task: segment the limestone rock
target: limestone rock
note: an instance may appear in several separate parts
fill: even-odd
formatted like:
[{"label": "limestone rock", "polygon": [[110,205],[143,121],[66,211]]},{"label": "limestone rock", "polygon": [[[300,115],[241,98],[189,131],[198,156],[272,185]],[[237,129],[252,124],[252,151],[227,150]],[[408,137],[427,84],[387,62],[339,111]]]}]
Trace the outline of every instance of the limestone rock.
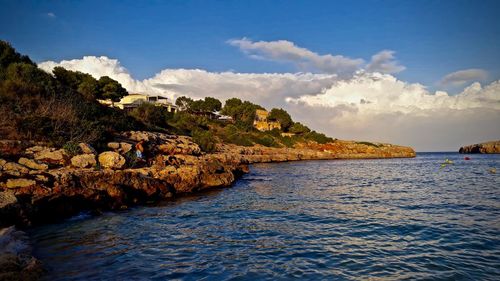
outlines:
[{"label": "limestone rock", "polygon": [[12,191],[6,190],[7,191],[0,192],[0,209],[1,209],[9,205],[17,203],[17,199]]},{"label": "limestone rock", "polygon": [[98,159],[100,164],[103,168],[116,169],[120,169],[125,165],[126,161],[124,157],[119,154],[115,152],[109,151],[107,151],[100,154],[99,153]]},{"label": "limestone rock", "polygon": [[107,145],[107,147],[112,149],[117,150],[120,148],[120,144],[117,142],[109,142]]},{"label": "limestone rock", "polygon": [[500,140],[498,141],[494,141],[476,144],[466,146],[462,147],[459,149],[459,153],[474,153],[489,154],[493,154],[500,153]]},{"label": "limestone rock", "polygon": [[12,162],[8,162],[3,165],[3,170],[7,172],[12,175],[16,175],[17,176],[29,173],[29,169],[26,167],[17,163]]},{"label": "limestone rock", "polygon": [[90,168],[95,166],[96,164],[96,158],[94,154],[80,154],[82,155],[77,155],[71,158],[71,165],[75,167],[82,168]]},{"label": "limestone rock", "polygon": [[55,150],[53,151],[50,149],[45,149],[47,150],[43,150],[36,152],[35,152],[34,156],[35,160],[38,160],[45,163],[59,165],[65,165],[67,164],[69,159],[69,155],[67,153],[64,149]]},{"label": "limestone rock", "polygon": [[33,180],[21,178],[17,178],[19,179],[8,179],[6,183],[6,187],[10,189],[14,189],[21,188],[31,187],[36,185],[36,182]]},{"label": "limestone rock", "polygon": [[34,160],[22,157],[18,160],[18,163],[27,167],[34,170],[46,170],[48,169],[48,165],[46,164],[40,163]]},{"label": "limestone rock", "polygon": [[97,154],[96,150],[90,145],[86,143],[79,143],[79,146],[81,150],[84,154]]},{"label": "limestone rock", "polygon": [[120,153],[125,154],[132,150],[132,144],[124,142],[121,142],[120,145]]}]

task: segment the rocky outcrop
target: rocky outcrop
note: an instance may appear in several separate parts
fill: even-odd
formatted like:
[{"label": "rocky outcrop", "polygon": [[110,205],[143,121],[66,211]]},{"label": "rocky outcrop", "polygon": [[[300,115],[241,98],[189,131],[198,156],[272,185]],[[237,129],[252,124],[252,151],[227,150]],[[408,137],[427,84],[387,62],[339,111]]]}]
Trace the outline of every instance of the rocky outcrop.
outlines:
[{"label": "rocky outcrop", "polygon": [[[127,206],[167,199],[183,194],[212,188],[230,186],[239,175],[248,172],[248,164],[256,163],[324,159],[407,157],[415,157],[415,152],[410,148],[384,144],[360,143],[339,140],[329,144],[306,143],[294,148],[273,148],[261,146],[243,147],[230,144],[219,144],[215,153],[206,154],[188,137],[149,132],[127,132],[117,136],[116,144],[108,146],[114,151],[105,151],[98,155],[98,166],[95,154],[85,154],[74,156],[68,164],[60,165],[66,162],[67,153],[60,150],[40,146],[29,147],[20,152],[17,159],[11,156],[8,161],[0,159],[0,226],[13,225],[24,226],[52,221],[72,215],[82,210],[110,210],[127,208]],[[132,148],[132,144],[140,140],[145,140],[148,158],[147,163],[138,161],[131,155],[124,156],[119,153]],[[44,170],[32,164],[46,163],[41,161],[47,161],[49,168]]]},{"label": "rocky outcrop", "polygon": [[485,142],[483,143],[475,144],[461,147],[459,150],[459,153],[471,153],[492,154],[496,154],[500,153],[500,140],[498,141]]},{"label": "rocky outcrop", "polygon": [[120,169],[125,165],[126,161],[124,157],[119,154],[115,152],[109,151],[108,151],[101,153],[98,157],[99,163],[103,168],[114,169]]},{"label": "rocky outcrop", "polygon": [[44,272],[41,262],[32,256],[32,249],[28,242],[28,238],[26,234],[12,226],[7,228],[0,229],[0,280],[38,280]]},{"label": "rocky outcrop", "polygon": [[96,163],[96,158],[94,154],[83,154],[81,155],[77,155],[71,158],[71,164],[73,167],[80,168],[91,168],[95,166],[96,166],[97,162]]}]

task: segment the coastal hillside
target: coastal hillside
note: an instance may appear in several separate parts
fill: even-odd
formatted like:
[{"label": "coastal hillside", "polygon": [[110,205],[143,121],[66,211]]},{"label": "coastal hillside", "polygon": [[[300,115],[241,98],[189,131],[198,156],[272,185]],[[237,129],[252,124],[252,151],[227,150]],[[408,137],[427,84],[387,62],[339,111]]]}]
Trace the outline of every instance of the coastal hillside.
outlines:
[{"label": "coastal hillside", "polygon": [[256,163],[307,160],[393,158],[415,157],[415,151],[408,147],[362,141],[343,141],[329,137],[293,120],[285,110],[277,108],[267,111],[263,106],[235,98],[222,102],[209,96],[202,101],[180,96],[173,104],[165,98],[129,93],[116,81],[106,76],[97,79],[87,74],[56,67],[51,75],[40,69],[29,58],[18,53],[6,42],[0,42],[0,169],[0,226],[14,225],[25,226],[53,221],[86,210],[96,211],[122,209],[132,205],[158,201],[210,188],[230,186],[239,175],[248,171],[248,164]]},{"label": "coastal hillside", "polygon": [[485,142],[476,144],[475,144],[464,146],[459,148],[459,153],[471,153],[492,154],[496,154],[500,153],[500,140],[496,141]]}]

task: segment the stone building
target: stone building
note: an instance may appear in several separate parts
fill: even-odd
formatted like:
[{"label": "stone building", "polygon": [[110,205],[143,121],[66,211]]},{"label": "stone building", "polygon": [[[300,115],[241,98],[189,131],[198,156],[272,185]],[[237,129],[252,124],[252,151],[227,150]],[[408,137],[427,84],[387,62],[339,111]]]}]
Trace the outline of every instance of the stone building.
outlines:
[{"label": "stone building", "polygon": [[265,110],[257,109],[255,119],[253,124],[255,128],[259,130],[260,131],[269,131],[275,129],[281,129],[281,125],[279,121],[273,120],[268,119],[269,112]]}]

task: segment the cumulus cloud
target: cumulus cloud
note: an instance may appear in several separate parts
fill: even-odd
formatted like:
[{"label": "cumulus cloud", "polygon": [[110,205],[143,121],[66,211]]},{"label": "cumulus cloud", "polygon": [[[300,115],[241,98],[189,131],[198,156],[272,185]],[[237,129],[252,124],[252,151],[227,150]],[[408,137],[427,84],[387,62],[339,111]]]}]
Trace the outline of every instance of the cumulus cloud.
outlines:
[{"label": "cumulus cloud", "polygon": [[131,92],[140,92],[173,98],[184,95],[196,98],[211,96],[224,100],[233,96],[261,104],[268,108],[281,107],[289,111],[296,121],[303,122],[312,128],[337,138],[379,141],[410,145],[419,151],[434,150],[455,150],[463,144],[500,138],[500,80],[484,86],[479,83],[474,83],[455,96],[442,91],[431,93],[421,84],[404,82],[389,74],[358,71],[349,78],[340,78],[335,74],[295,73],[258,73],[210,72],[198,69],[165,69],[152,77],[141,81],[133,79],[129,72],[115,59],[88,56],[81,59],[65,61],[40,63],[39,67],[50,72],[54,67],[59,65],[72,70],[77,70],[88,73],[96,77],[107,75],[119,81]]},{"label": "cumulus cloud", "polygon": [[246,38],[234,39],[227,41],[231,45],[237,47],[246,54],[253,58],[295,63],[301,70],[312,71],[316,71],[328,73],[334,73],[343,75],[352,73],[360,67],[363,63],[363,59],[354,59],[338,55],[334,55],[328,54],[324,55],[320,55],[305,48],[298,47],[292,42],[284,40],[272,41],[252,41]]},{"label": "cumulus cloud", "polygon": [[395,59],[394,54],[395,52],[391,50],[384,50],[372,56],[371,61],[367,66],[366,70],[370,72],[391,73],[397,73],[402,71],[407,68],[401,65]]},{"label": "cumulus cloud", "polygon": [[467,70],[462,70],[458,71],[448,74],[442,78],[441,83],[443,85],[461,86],[469,82],[476,81],[483,81],[487,79],[488,75],[487,71],[480,69],[465,69]]}]

